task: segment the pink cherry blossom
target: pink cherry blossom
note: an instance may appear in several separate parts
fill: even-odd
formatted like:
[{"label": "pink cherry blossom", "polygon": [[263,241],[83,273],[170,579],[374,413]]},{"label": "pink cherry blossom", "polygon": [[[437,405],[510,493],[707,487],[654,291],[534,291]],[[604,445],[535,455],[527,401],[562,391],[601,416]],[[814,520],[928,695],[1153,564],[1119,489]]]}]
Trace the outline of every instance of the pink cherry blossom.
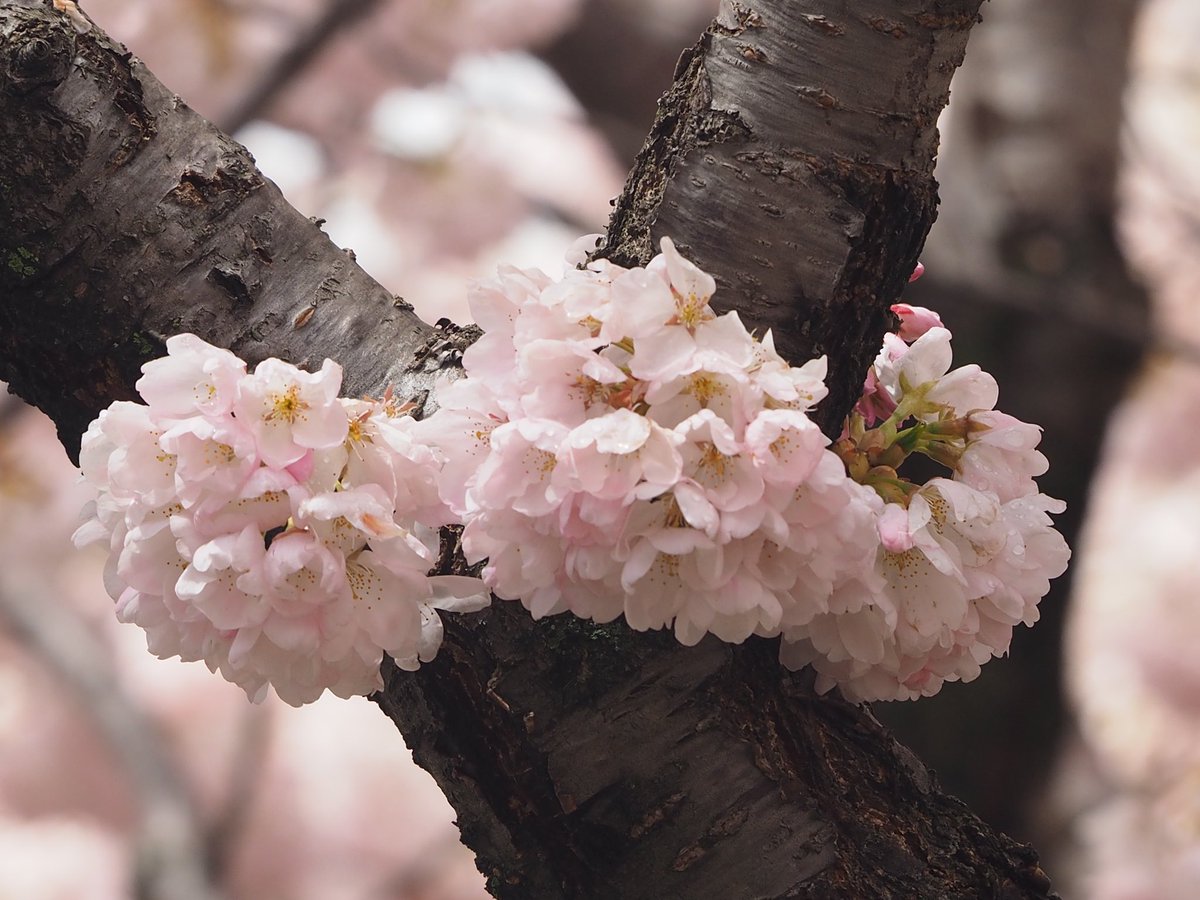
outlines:
[{"label": "pink cherry blossom", "polygon": [[252,434],[231,417],[223,417],[217,421],[196,416],[190,416],[171,425],[159,438],[159,444],[163,451],[175,457],[175,492],[184,507],[191,507],[203,496],[222,496],[232,499],[237,497],[259,463],[256,444]]},{"label": "pink cherry blossom", "polygon": [[732,428],[710,409],[701,409],[675,427],[674,431],[684,439],[679,448],[683,462],[683,473],[689,484],[694,485],[714,507],[723,511],[737,511],[759,502],[763,496],[764,486],[763,474],[755,463],[753,457],[742,452],[743,448]]},{"label": "pink cherry blossom", "polygon": [[476,488],[475,495],[481,503],[490,508],[511,507],[514,511],[531,516],[546,515],[558,507],[560,500],[552,485],[552,477],[558,464],[558,452],[568,432],[567,426],[552,420],[530,418],[504,424],[493,430],[491,442],[492,452],[479,468],[475,476]]},{"label": "pink cherry blossom", "polygon": [[134,385],[145,402],[161,416],[170,418],[191,416],[198,413],[207,416],[220,416],[231,411],[237,397],[238,386],[246,374],[246,364],[229,351],[208,344],[191,333],[169,337],[166,343],[168,355],[148,362],[142,367],[143,377]]},{"label": "pink cherry blossom", "polygon": [[270,467],[284,467],[299,460],[308,449],[322,449],[340,445],[348,433],[348,420],[345,410],[336,400],[341,381],[341,367],[327,359],[318,373],[307,373],[277,359],[268,359],[258,365],[253,373],[241,382],[233,413],[255,437],[262,460]]},{"label": "pink cherry blossom", "polygon": [[682,461],[676,448],[681,438],[650,419],[626,409],[617,409],[601,417],[587,421],[568,432],[563,441],[563,466],[561,478],[556,472],[556,480],[566,489],[587,493],[602,499],[630,501],[636,495],[649,499],[662,493],[681,476]]},{"label": "pink cherry blossom", "polygon": [[1034,479],[1047,471],[1048,463],[1044,455],[1036,449],[1041,437],[1041,428],[1021,421],[997,410],[985,410],[971,415],[966,444],[958,465],[958,475],[965,482],[979,489],[994,493],[1004,502],[1037,492]]},{"label": "pink cherry blossom", "polygon": [[636,349],[629,367],[634,376],[651,383],[677,375],[707,368],[706,362],[715,357],[724,361],[727,366],[743,371],[751,365],[755,355],[754,341],[734,311],[717,318],[710,313],[709,318],[699,318],[693,326],[681,319],[635,340]]},{"label": "pink cherry blossom", "polygon": [[465,517],[463,545],[469,561],[485,560],[483,579],[502,598],[518,600],[536,617],[566,612],[606,622],[621,614],[634,629],[673,628],[679,640],[693,644],[710,632],[727,641],[778,634],[828,611],[834,588],[854,582],[868,595],[878,539],[872,503],[883,505],[873,491],[853,484],[806,412],[825,395],[823,358],[794,369],[777,356],[771,337],[756,341],[734,313],[717,317],[708,304],[717,285],[666,241],[661,255],[643,269],[594,263],[551,284],[537,273],[505,272],[472,295],[486,318],[484,337],[463,357],[467,378],[438,392],[441,409],[420,426],[448,459],[442,471],[443,498]]},{"label": "pink cherry blossom", "polygon": [[[271,687],[288,703],[308,703],[326,690],[345,697],[377,690],[383,653],[410,670],[433,657],[442,639],[441,612],[467,612],[486,606],[489,588],[504,600],[519,600],[535,618],[568,612],[604,623],[621,616],[636,630],[671,628],[681,643],[780,636],[783,663],[815,667],[819,691],[837,687],[851,700],[910,698],[936,693],[946,681],[975,679],[988,659],[1007,652],[1015,625],[1037,621],[1039,601],[1070,555],[1049,518],[1063,506],[1039,493],[1034,478],[1045,471],[1039,429],[997,411],[996,381],[974,365],[952,368],[951,335],[933,312],[898,303],[901,329],[888,335],[865,380],[864,392],[833,447],[807,414],[826,395],[824,358],[793,368],[777,355],[770,332],[758,341],[732,312],[718,316],[709,305],[717,283],[664,240],[661,253],[644,268],[625,268],[600,260],[555,278],[510,267],[472,289],[469,303],[485,334],[464,354],[465,377],[438,385],[435,413],[415,423],[394,400],[339,400],[340,368],[329,359],[316,374],[270,359],[248,374],[239,360],[188,335],[168,342],[168,358],[147,365],[141,384],[151,405],[115,404],[88,429],[80,452],[85,481],[97,491],[75,540],[107,543],[111,556],[105,579],[121,619],[142,625],[153,653],[201,660],[258,699]],[[460,521],[466,560],[483,563],[482,580],[429,574],[440,549],[439,526]],[[946,467],[948,476],[912,483],[905,462],[916,453]]]},{"label": "pink cherry blossom", "polygon": [[877,369],[873,366],[868,372],[864,383],[862,395],[856,404],[854,412],[863,419],[865,427],[871,427],[881,421],[886,420],[896,411],[896,400],[879,379]]},{"label": "pink cherry blossom", "polygon": [[[845,426],[836,446],[849,471],[888,502],[876,506],[877,540],[870,579],[855,571],[833,586],[828,608],[806,622],[785,623],[781,658],[790,666],[813,664],[821,692],[837,687],[851,700],[908,699],[936,693],[946,681],[975,679],[988,659],[1007,653],[1015,624],[1032,625],[1038,618],[1038,602],[1065,567],[1069,552],[1047,513],[1063,511],[1063,504],[1039,494],[1033,478],[1046,470],[1046,459],[1036,450],[1041,430],[993,409],[999,397],[994,379],[973,364],[952,370],[951,336],[932,312],[901,304],[893,308],[902,319],[899,334],[889,334],[866,379],[863,395]],[[914,485],[904,477],[906,456],[920,452],[946,467],[950,476]]]},{"label": "pink cherry blossom", "polygon": [[441,498],[452,512],[461,517],[466,513],[468,481],[488,455],[493,429],[509,420],[492,390],[479,379],[468,378],[453,382],[441,382],[436,392],[438,407],[437,413],[414,425],[414,438],[434,448],[442,461],[438,486]]},{"label": "pink cherry blossom", "polygon": [[761,341],[754,345],[754,360],[749,370],[753,383],[777,405],[807,411],[813,407],[828,394],[824,381],[827,375],[827,359],[823,356],[809,361],[799,367],[791,366],[776,352],[772,332],[768,329]]},{"label": "pink cherry blossom", "polygon": [[746,428],[745,444],[748,451],[762,475],[769,482],[779,484],[802,484],[815,467],[828,441],[817,426],[801,412],[788,409],[763,409]]},{"label": "pink cherry blossom", "polygon": [[339,400],[340,367],[329,361],[314,375],[270,359],[248,375],[239,360],[189,335],[167,342],[171,357],[147,365],[143,383],[152,405],[114,404],[87,430],[81,454],[85,480],[97,493],[76,542],[107,541],[111,555],[105,579],[121,620],[141,625],[154,654],[201,661],[258,700],[272,687],[289,704],[309,703],[326,690],[344,697],[380,689],[379,664],[385,652],[409,669],[433,657],[441,640],[439,610],[466,611],[486,605],[487,595],[478,579],[428,575],[438,548],[437,528],[454,517],[439,495],[437,476],[443,459],[393,401]]},{"label": "pink cherry blossom", "polygon": [[526,387],[520,399],[520,415],[553,419],[573,427],[611,408],[610,404],[623,402],[623,394],[628,390],[629,376],[613,362],[583,342],[539,339],[525,344],[518,354],[517,373],[521,384]]},{"label": "pink cherry blossom", "polygon": [[[904,303],[896,303],[889,308],[900,320],[900,326],[897,333],[902,340],[910,343],[918,339],[934,327],[944,327],[942,321],[936,312],[920,306],[914,306]],[[914,277],[909,280],[914,281],[920,275],[914,271]]]},{"label": "pink cherry blossom", "polygon": [[880,367],[880,380],[896,392],[918,391],[924,386],[935,382],[947,373],[952,362],[951,333],[945,327],[932,327],[912,342],[907,351]]},{"label": "pink cherry blossom", "polygon": [[111,487],[111,491],[118,500],[137,503],[147,507],[158,507],[170,502],[174,495],[176,458],[159,444],[161,429],[148,409],[138,404],[126,402],[116,402],[109,407],[100,425],[104,434],[114,447],[107,461],[105,480]]}]

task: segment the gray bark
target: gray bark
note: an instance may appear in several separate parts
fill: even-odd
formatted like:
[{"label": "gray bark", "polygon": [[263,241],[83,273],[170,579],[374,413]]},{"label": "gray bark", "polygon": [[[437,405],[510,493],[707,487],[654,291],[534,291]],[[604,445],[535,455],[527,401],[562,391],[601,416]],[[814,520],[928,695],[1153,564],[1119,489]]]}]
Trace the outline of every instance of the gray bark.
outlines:
[{"label": "gray bark", "polygon": [[[535,623],[513,604],[499,603],[487,614],[450,620],[441,655],[414,676],[385,665],[386,689],[376,698],[447,793],[495,896],[516,898],[809,897],[1047,897],[1049,884],[1032,851],[991,830],[938,788],[931,774],[862,708],[813,694],[809,678],[780,670],[771,641],[679,647],[670,637],[560,618]],[[55,418],[68,448],[100,406],[130,394],[137,367],[174,331],[190,330],[255,360],[272,353],[302,364],[334,356],[346,366],[348,393],[427,390],[430,373],[453,363],[468,334],[421,325],[283,200],[238,147],[193,114],[97,28],[80,35],[46,1],[4,0],[0,4],[1,179],[0,376]],[[822,413],[827,428],[843,415],[934,215],[934,122],[981,0],[907,0],[903,2],[765,1],[753,7],[732,3],[685,59],[617,209],[604,252],[624,262],[646,260],[654,236],[669,231],[721,279],[721,296],[758,326],[774,325],[792,353],[831,352],[834,394]],[[449,533],[441,570],[462,567]]]},{"label": "gray bark", "polygon": [[937,196],[932,171],[937,142],[936,118],[947,101],[950,77],[960,62],[980,2],[895,3],[891,0],[862,0],[851,5],[838,2],[726,4],[700,43],[679,60],[674,87],[660,103],[660,111],[610,223],[605,254],[625,263],[647,260],[659,236],[667,234],[718,280],[717,304],[736,308],[757,326],[774,328],[778,348],[786,358],[801,360],[827,352],[830,362],[830,395],[818,416],[827,433],[834,433],[860,391],[862,374],[877,351],[889,314],[887,308],[906,284],[935,214]]}]

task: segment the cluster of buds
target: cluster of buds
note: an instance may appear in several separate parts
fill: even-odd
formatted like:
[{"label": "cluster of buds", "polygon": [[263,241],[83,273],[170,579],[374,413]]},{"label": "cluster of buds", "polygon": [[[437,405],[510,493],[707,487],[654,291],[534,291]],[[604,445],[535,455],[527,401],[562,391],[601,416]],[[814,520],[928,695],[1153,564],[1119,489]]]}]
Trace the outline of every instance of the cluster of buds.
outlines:
[{"label": "cluster of buds", "polygon": [[[852,480],[873,490],[884,502],[877,512],[876,592],[860,609],[839,617],[824,615],[784,636],[782,659],[793,667],[811,663],[818,673],[818,689],[837,687],[851,700],[908,699],[936,693],[945,681],[973,680],[983,663],[1007,652],[1016,624],[1032,625],[1038,618],[1038,602],[1049,589],[1049,580],[1064,572],[1070,552],[1048,516],[1066,507],[1038,492],[1033,478],[1047,470],[1046,458],[1036,450],[1041,430],[994,409],[998,395],[995,379],[972,364],[951,370],[950,333],[931,311],[898,303],[899,330],[888,334],[864,385],[864,393],[834,446]],[[903,477],[904,462],[917,454],[943,465],[947,475],[916,484]]]}]

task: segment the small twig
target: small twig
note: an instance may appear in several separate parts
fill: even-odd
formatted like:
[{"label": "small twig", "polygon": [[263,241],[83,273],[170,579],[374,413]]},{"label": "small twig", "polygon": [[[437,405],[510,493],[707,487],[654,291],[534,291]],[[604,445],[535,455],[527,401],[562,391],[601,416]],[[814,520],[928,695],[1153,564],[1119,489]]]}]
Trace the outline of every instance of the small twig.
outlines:
[{"label": "small twig", "polygon": [[64,685],[77,696],[124,767],[140,802],[141,819],[137,850],[136,895],[147,900],[217,900],[220,896],[206,871],[202,828],[184,777],[164,750],[155,725],[121,689],[105,647],[83,623],[63,606],[32,585],[0,578],[0,615],[14,633],[59,677]]},{"label": "small twig", "polygon": [[221,130],[231,134],[260,116],[263,112],[290,81],[306,69],[322,48],[332,41],[335,37],[379,5],[379,0],[331,0],[323,13],[300,32],[294,41],[274,62],[257,82],[217,123]]}]

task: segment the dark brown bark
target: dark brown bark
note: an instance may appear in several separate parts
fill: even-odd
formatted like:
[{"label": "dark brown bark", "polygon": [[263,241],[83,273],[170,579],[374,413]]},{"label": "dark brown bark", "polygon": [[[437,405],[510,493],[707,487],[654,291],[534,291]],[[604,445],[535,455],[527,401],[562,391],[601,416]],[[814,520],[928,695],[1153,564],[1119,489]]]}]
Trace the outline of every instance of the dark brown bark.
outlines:
[{"label": "dark brown bark", "polygon": [[[258,172],[247,150],[213,128],[150,75],[138,59],[94,29],[79,35],[65,16],[41,12],[50,2],[3,2],[3,127],[0,131],[0,360],[0,378],[57,422],[62,441],[74,458],[82,431],[100,409],[117,399],[129,399],[142,362],[162,354],[165,337],[189,330],[254,362],[272,354],[300,365],[320,365],[323,356],[336,356],[346,369],[345,394],[358,395],[393,383],[405,397],[428,391],[441,354],[428,352],[442,339],[400,300],[384,290],[311,222],[287,205],[276,187]],[[424,350],[423,364],[414,365],[415,354]]]},{"label": "dark brown bark", "polygon": [[[771,642],[681,648],[668,636],[559,618],[535,623],[514,604],[499,603],[490,613],[451,620],[439,659],[412,676],[385,665],[386,689],[377,698],[455,805],[463,832],[496,896],[517,898],[806,897],[1047,897],[1049,887],[1032,851],[989,829],[936,786],[931,775],[861,708],[813,694],[808,678],[781,671]],[[55,418],[69,448],[101,405],[129,394],[137,366],[173,331],[190,330],[255,360],[271,352],[302,364],[333,355],[345,364],[350,392],[427,389],[429,373],[453,361],[460,336],[422,326],[286,204],[240,149],[199,119],[97,29],[78,36],[46,0],[0,1],[0,84],[3,288],[0,304],[0,375]],[[843,413],[933,216],[933,123],[981,0],[856,3],[807,1],[730,8],[686,58],[615,217],[607,252],[624,261],[648,256],[651,236],[669,229],[722,278],[722,297],[759,324],[774,324],[795,353],[825,348],[835,355],[834,398],[826,423]]]}]

